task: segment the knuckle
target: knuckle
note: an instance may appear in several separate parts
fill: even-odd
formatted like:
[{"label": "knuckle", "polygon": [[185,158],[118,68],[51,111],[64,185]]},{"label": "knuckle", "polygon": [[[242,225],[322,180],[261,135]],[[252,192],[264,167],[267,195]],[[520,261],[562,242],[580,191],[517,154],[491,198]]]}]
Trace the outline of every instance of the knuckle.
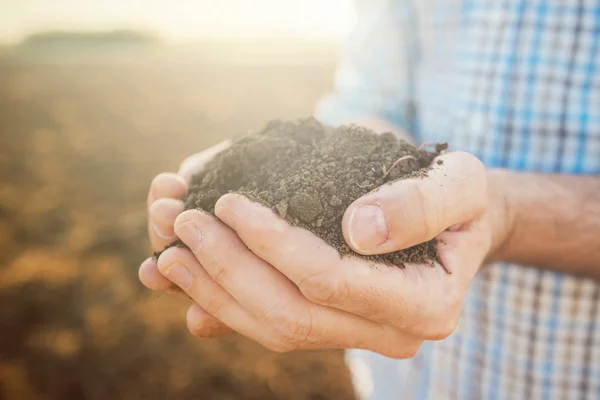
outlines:
[{"label": "knuckle", "polygon": [[418,352],[423,342],[422,340],[412,338],[400,333],[400,331],[383,326],[381,326],[381,333],[378,340],[375,344],[376,348],[372,349],[374,351],[387,357],[395,359],[408,359],[414,357]]},{"label": "knuckle", "polygon": [[213,271],[213,277],[214,281],[220,285],[222,285],[227,279],[229,274],[228,270],[218,263],[215,263],[212,269]]},{"label": "knuckle", "polygon": [[284,343],[294,346],[299,345],[308,341],[311,335],[312,330],[311,323],[295,317],[295,313],[287,311],[285,308],[280,307],[276,307],[265,313],[262,318],[267,329]]},{"label": "knuckle", "polygon": [[224,305],[222,300],[216,296],[209,297],[205,297],[200,305],[207,313],[214,317],[218,317],[220,315]]},{"label": "knuckle", "polygon": [[203,264],[205,265],[206,269],[216,283],[222,286],[231,279],[232,269],[228,268],[224,261],[219,258],[214,259],[210,259],[204,260]]},{"label": "knuckle", "polygon": [[299,287],[303,295],[309,300],[316,303],[324,305],[331,305],[340,304],[346,301],[349,296],[349,289],[347,283],[336,278],[333,274],[326,272],[321,272],[305,278],[299,285]]},{"label": "knuckle", "polygon": [[456,329],[458,325],[458,319],[451,319],[440,324],[428,335],[427,340],[437,341],[445,339],[449,337]]},{"label": "knuckle", "polygon": [[422,341],[418,341],[418,342],[413,344],[406,347],[399,353],[397,358],[403,359],[407,359],[414,358],[418,353],[423,343]]},{"label": "knuckle", "polygon": [[261,239],[256,241],[256,242],[253,246],[253,250],[258,254],[271,254],[274,248],[272,244],[272,243],[276,242],[267,236],[258,234],[257,233],[256,237]]},{"label": "knuckle", "polygon": [[399,360],[403,360],[410,359],[414,357],[415,357],[418,352],[418,349],[414,349],[410,347],[406,348],[405,346],[404,348],[400,348],[391,350],[389,353],[383,354],[386,356],[393,359]]},{"label": "knuckle", "polygon": [[386,350],[382,354],[386,356],[391,358],[400,360],[405,359],[409,359],[415,357],[419,351],[423,343],[422,340],[411,339],[408,341],[404,338],[397,338],[397,340],[389,341]]},{"label": "knuckle", "polygon": [[[421,319],[406,330],[414,336],[424,340],[437,341],[445,339],[451,335],[456,329],[458,325],[458,321],[459,317],[441,315],[435,314],[437,315],[430,315]],[[454,314],[451,310],[446,312],[450,314]]]}]

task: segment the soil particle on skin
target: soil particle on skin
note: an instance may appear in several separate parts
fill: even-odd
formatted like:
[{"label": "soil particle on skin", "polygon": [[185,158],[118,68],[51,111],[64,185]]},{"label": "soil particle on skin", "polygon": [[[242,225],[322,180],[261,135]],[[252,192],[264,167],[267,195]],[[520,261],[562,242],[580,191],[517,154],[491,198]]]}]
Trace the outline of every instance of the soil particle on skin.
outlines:
[{"label": "soil particle on skin", "polygon": [[376,256],[362,256],[352,251],[345,242],[341,228],[342,217],[347,208],[353,201],[385,184],[401,179],[424,177],[436,156],[447,149],[447,144],[435,145],[433,152],[417,148],[389,133],[378,135],[364,128],[353,125],[330,129],[311,118],[288,122],[272,121],[259,133],[242,137],[234,141],[231,146],[213,158],[202,172],[193,177],[189,193],[185,199],[186,209],[200,209],[213,213],[215,204],[221,195],[233,192],[240,193],[270,208],[293,225],[307,229],[328,243],[343,255],[351,254],[376,262],[403,267],[407,263],[418,263],[431,265],[433,260],[438,260],[435,239],[402,251]]}]

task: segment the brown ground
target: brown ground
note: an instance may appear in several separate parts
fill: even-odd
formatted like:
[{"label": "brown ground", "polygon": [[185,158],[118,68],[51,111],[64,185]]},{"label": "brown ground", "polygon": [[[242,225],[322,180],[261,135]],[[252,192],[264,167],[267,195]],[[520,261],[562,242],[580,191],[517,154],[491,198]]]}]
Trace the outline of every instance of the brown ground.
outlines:
[{"label": "brown ground", "polygon": [[198,340],[188,335],[184,327],[185,302],[166,295],[155,295],[143,289],[136,279],[136,266],[149,252],[145,231],[145,196],[151,177],[162,170],[172,170],[191,149],[200,149],[222,140],[226,135],[262,126],[268,119],[297,117],[310,114],[313,103],[330,84],[332,65],[312,67],[149,64],[140,63],[133,65],[0,65],[0,314],[0,399],[352,399],[348,377],[339,352],[275,355],[244,339]]},{"label": "brown ground", "polygon": [[342,126],[331,130],[312,118],[287,121],[272,121],[257,133],[236,138],[232,144],[209,161],[203,171],[193,177],[190,191],[185,200],[187,210],[197,208],[214,213],[215,204],[221,195],[232,192],[241,193],[272,209],[294,226],[299,226],[312,232],[339,251],[340,255],[350,255],[389,265],[404,267],[406,263],[428,264],[437,259],[435,239],[401,251],[381,255],[363,256],[353,252],[345,242],[341,228],[344,211],[358,198],[392,181],[409,177],[425,176],[433,160],[438,153],[420,149],[390,133],[380,135],[358,126]]}]

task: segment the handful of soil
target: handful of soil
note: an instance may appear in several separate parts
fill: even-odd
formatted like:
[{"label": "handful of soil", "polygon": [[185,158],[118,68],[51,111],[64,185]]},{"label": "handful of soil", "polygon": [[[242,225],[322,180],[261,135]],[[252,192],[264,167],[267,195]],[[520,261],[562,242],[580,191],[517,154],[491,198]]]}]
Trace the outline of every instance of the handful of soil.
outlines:
[{"label": "handful of soil", "polygon": [[[223,195],[232,192],[240,193],[272,209],[291,224],[307,229],[338,250],[341,255],[351,254],[376,262],[403,267],[407,263],[431,264],[438,259],[435,240],[420,244],[405,250],[382,255],[370,256],[359,255],[349,248],[343,238],[341,223],[345,210],[353,201],[384,184],[400,179],[426,176],[428,170],[435,157],[445,150],[446,145],[437,145],[434,152],[419,149],[389,133],[378,135],[364,128],[352,125],[331,129],[311,118],[292,122],[273,121],[257,134],[244,136],[233,141],[231,146],[214,157],[201,172],[193,177],[189,193],[184,200],[186,209],[201,209],[213,214],[216,201]],[[171,245],[185,246],[180,241]]]}]

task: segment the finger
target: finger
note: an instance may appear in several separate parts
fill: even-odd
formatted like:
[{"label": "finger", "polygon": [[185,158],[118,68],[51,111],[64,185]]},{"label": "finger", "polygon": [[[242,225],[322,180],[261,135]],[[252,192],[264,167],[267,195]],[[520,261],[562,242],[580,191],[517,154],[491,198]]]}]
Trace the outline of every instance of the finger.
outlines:
[{"label": "finger", "polygon": [[145,260],[140,266],[138,270],[138,276],[141,283],[149,289],[155,291],[164,291],[169,289],[173,286],[172,282],[164,277],[159,271],[157,267],[156,261],[152,257]]},{"label": "finger", "polygon": [[156,260],[153,258],[149,258],[143,262],[138,271],[138,276],[142,284],[151,290],[170,294],[185,300],[189,300],[189,296],[177,286],[163,276],[159,271],[156,264]]},{"label": "finger", "polygon": [[282,342],[293,348],[309,349],[314,348],[363,348],[401,358],[411,356],[412,352],[418,350],[420,341],[396,331],[384,328],[378,323],[335,309],[314,304],[307,300],[293,283],[270,265],[258,257],[245,246],[234,232],[212,216],[198,211],[188,211],[179,216],[175,224],[176,233],[193,251],[195,256],[211,277],[233,297],[263,325]]},{"label": "finger", "polygon": [[[448,334],[455,322],[446,320],[455,315],[439,316],[444,305],[450,310],[449,302],[459,304],[460,295],[455,288],[455,280],[463,279],[461,273],[447,274],[441,266],[410,266],[403,270],[397,267],[370,263],[355,257],[340,257],[339,253],[325,242],[306,230],[291,226],[267,208],[251,201],[241,195],[229,194],[224,196],[216,203],[215,212],[220,219],[235,230],[238,236],[252,252],[281,272],[297,286],[305,298],[312,302],[351,313],[385,325],[391,325],[402,331],[428,339],[436,339]],[[431,305],[427,300],[432,296],[441,297],[440,292],[446,297],[438,304]],[[440,321],[430,326],[416,326],[414,321],[433,321]]]},{"label": "finger", "polygon": [[[189,250],[173,247],[162,253],[158,260],[158,269],[163,275],[178,286],[204,310],[209,314],[233,330],[258,342],[264,346],[275,351],[288,350],[274,337],[268,332],[231,296],[211,278]],[[198,329],[194,328],[194,334],[199,334]]]},{"label": "finger", "polygon": [[233,330],[210,315],[197,304],[193,304],[189,308],[187,312],[186,318],[188,330],[195,336],[200,337],[219,337],[229,335],[235,332]]},{"label": "finger", "polygon": [[456,271],[462,276],[461,281],[465,284],[464,288],[466,291],[472,279],[478,271],[489,251],[492,242],[492,238],[490,234],[489,221],[487,218],[480,218],[470,223],[461,230],[448,230],[439,235],[437,247],[439,257],[444,266],[453,273]]},{"label": "finger", "polygon": [[183,201],[177,199],[167,198],[160,198],[153,202],[148,209],[148,233],[152,246],[155,251],[160,251],[176,240],[176,236],[174,232],[173,225],[176,218],[185,208]]},{"label": "finger", "polygon": [[[188,311],[187,316],[187,323],[189,331],[196,336],[203,337],[213,337],[226,335],[233,332],[231,329],[205,312],[202,308],[197,305],[192,305]],[[139,277],[141,282],[148,288],[155,291],[165,291],[178,294],[183,293],[181,290],[159,272],[156,262],[153,258],[149,258],[141,264],[139,271]],[[185,298],[189,298],[186,294]]]},{"label": "finger", "polygon": [[402,180],[383,186],[355,201],[347,210],[344,216],[342,226],[345,240],[352,249],[361,254],[382,254],[404,249],[431,240],[450,226],[470,221],[483,213],[487,204],[487,184],[485,170],[481,162],[475,157],[467,153],[455,152],[445,154],[437,158],[443,164],[433,163],[434,167],[427,173],[427,177]]},{"label": "finger", "polygon": [[192,176],[200,172],[206,163],[218,153],[230,146],[231,141],[227,140],[209,148],[201,152],[188,157],[180,164],[178,175],[188,182],[190,182]]},{"label": "finger", "polygon": [[164,198],[179,199],[183,198],[187,194],[188,188],[187,182],[180,176],[174,173],[161,173],[155,177],[151,183],[147,199],[147,207],[149,207],[158,199]]}]

